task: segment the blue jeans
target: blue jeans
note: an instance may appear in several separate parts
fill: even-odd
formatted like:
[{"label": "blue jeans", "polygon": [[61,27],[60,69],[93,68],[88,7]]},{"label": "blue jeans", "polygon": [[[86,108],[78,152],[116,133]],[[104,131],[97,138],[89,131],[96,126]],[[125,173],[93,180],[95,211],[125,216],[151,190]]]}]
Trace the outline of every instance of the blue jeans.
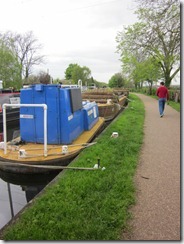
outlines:
[{"label": "blue jeans", "polygon": [[167,98],[159,98],[158,102],[159,106],[159,111],[160,115],[163,115],[165,107],[166,99]]}]

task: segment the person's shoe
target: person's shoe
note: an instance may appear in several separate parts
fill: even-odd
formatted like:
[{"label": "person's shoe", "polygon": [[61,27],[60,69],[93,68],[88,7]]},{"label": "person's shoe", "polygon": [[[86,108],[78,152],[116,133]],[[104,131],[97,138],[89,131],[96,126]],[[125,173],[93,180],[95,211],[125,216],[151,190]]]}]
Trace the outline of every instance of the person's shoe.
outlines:
[{"label": "person's shoe", "polygon": [[164,114],[161,114],[160,117],[163,117]]}]

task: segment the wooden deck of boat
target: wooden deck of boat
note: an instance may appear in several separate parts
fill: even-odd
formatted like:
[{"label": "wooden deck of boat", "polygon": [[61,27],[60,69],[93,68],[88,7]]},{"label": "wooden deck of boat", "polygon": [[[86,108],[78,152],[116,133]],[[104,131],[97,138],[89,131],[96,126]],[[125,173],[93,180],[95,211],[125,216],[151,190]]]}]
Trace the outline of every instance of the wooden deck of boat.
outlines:
[{"label": "wooden deck of boat", "polygon": [[[87,143],[91,142],[94,137],[97,133],[102,127],[104,123],[104,118],[100,117],[97,123],[93,126],[91,130],[87,131],[85,131],[75,140],[74,140],[72,144],[68,145],[68,152],[65,154],[62,153],[62,146],[64,145],[48,145],[47,150],[48,148],[48,152],[46,157],[45,155],[44,157],[43,144],[30,143],[26,143],[25,145],[14,146],[9,143],[8,144],[7,154],[5,155],[3,149],[0,149],[0,160],[5,161],[18,163],[18,162],[26,164],[31,164],[29,163],[38,164],[42,164],[58,160],[63,161],[61,160],[66,160],[77,155],[83,148],[84,150],[84,144]],[[25,149],[26,153],[26,157],[19,157],[19,150],[21,149]]]}]

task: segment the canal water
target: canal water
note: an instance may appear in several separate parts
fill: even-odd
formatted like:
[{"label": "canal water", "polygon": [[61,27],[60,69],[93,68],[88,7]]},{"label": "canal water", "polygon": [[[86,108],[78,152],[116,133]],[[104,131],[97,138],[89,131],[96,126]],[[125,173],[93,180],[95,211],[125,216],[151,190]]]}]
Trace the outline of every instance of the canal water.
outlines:
[{"label": "canal water", "polygon": [[0,177],[0,229],[11,220],[12,216],[12,211],[11,209],[13,208],[13,214],[16,215],[27,203],[26,197],[25,195],[25,191],[22,190],[21,186],[12,184],[9,184],[12,200],[12,208],[10,206],[10,201],[8,187],[8,183],[3,180]]},{"label": "canal water", "polygon": [[0,170],[0,229],[10,221],[12,217],[16,215],[22,208],[40,192],[49,182],[55,178],[58,173],[53,173],[45,175],[31,175],[27,176],[21,175],[3,174]]}]

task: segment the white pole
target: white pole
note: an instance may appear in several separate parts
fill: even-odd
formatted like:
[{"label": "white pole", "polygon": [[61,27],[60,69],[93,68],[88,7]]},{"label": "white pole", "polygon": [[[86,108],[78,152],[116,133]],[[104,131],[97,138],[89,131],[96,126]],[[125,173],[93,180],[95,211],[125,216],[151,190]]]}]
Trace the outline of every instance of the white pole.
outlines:
[{"label": "white pole", "polygon": [[78,81],[78,85],[80,88],[82,92],[82,80],[79,79]]},{"label": "white pole", "polygon": [[45,103],[43,109],[44,107],[44,155],[46,158],[47,154],[47,106]]},{"label": "white pole", "polygon": [[6,105],[5,107],[3,103],[3,130],[4,144],[4,154],[7,154],[7,144],[6,146],[7,142],[7,133],[6,118]]},{"label": "white pole", "polygon": [[44,111],[44,156],[47,156],[47,105],[45,104],[8,104],[4,103],[3,106],[3,128],[4,144],[4,154],[7,154],[7,135],[6,118],[6,107],[43,107]]}]

